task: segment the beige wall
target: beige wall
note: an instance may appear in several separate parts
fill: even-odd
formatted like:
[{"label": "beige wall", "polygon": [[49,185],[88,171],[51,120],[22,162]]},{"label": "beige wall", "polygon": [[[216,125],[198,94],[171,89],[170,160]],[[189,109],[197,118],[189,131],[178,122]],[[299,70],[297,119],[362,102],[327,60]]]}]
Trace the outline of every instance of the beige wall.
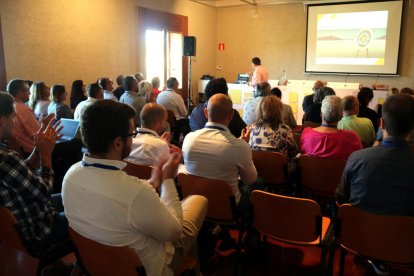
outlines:
[{"label": "beige wall", "polygon": [[44,80],[49,84],[64,83],[69,91],[72,80],[81,79],[89,83],[104,75],[114,78],[119,74],[130,74],[138,71],[145,65],[139,53],[141,43],[138,36],[138,22],[137,7],[142,6],[187,16],[189,17],[189,35],[197,36],[197,57],[193,65],[193,84],[197,84],[197,79],[204,73],[214,72],[215,64],[216,22],[216,9],[184,0],[148,0],[144,1],[134,0],[38,0],[34,1],[24,0],[0,0],[0,12],[3,33],[7,80],[18,78],[37,80]]},{"label": "beige wall", "polygon": [[[262,60],[263,65],[269,69],[270,79],[277,79],[285,69],[288,79],[305,79],[309,76],[304,74],[304,67],[306,40],[306,10],[302,4],[287,4],[285,5],[277,5],[259,6],[257,18],[253,17],[254,9],[248,6],[221,8],[217,9],[217,43],[225,42],[225,51],[217,51],[217,65],[221,65],[223,69],[216,71],[215,75],[225,77],[229,81],[235,81],[238,73],[251,71],[251,58],[258,55]],[[412,41],[414,34],[414,9],[406,4],[404,15],[400,57],[400,77],[379,77],[377,84],[387,84],[401,88],[406,86],[414,87],[414,51]],[[372,85],[378,77],[349,76],[347,81]],[[311,75],[309,79],[322,79],[328,81],[336,81],[341,82],[345,81],[346,76],[322,75]]]}]

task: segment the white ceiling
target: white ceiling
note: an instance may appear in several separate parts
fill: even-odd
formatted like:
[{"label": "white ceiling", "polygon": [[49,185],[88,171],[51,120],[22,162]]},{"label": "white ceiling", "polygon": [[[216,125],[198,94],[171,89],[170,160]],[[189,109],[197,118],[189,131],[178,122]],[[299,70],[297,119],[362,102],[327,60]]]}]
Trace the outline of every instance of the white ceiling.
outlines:
[{"label": "white ceiling", "polygon": [[347,2],[358,1],[356,0],[301,0],[189,0],[191,1],[210,6],[218,8],[221,7],[237,6],[246,5],[265,5],[288,4],[295,4],[299,3],[304,4],[310,4],[336,2]]}]

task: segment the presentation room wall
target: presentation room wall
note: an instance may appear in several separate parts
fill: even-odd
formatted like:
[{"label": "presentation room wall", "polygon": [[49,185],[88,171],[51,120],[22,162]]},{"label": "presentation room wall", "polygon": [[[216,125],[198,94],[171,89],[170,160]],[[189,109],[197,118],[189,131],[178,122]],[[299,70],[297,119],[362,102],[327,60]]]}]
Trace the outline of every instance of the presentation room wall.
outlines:
[{"label": "presentation room wall", "polygon": [[215,73],[216,16],[216,9],[184,0],[87,0],[56,1],[42,0],[35,1],[23,0],[0,0],[0,13],[2,24],[7,80],[18,77],[23,79],[44,80],[50,85],[57,83],[64,83],[70,91],[72,80],[81,79],[88,83],[96,81],[98,77],[107,75],[115,80],[116,76],[120,74],[130,74],[139,71],[144,65],[144,58],[139,53],[144,43],[138,40],[138,22],[137,7],[141,6],[187,16],[189,17],[189,35],[197,36],[197,56],[193,63],[193,95],[197,94],[197,82],[201,75],[208,73]]},{"label": "presentation room wall", "polygon": [[[217,43],[225,43],[225,51],[217,51],[217,64],[223,68],[216,71],[215,75],[221,75],[229,81],[235,81],[238,73],[252,71],[251,64],[251,58],[257,56],[261,57],[264,66],[268,68],[270,75],[270,79],[278,79],[285,69],[288,79],[307,79],[308,75],[304,75],[306,38],[306,10],[302,4],[285,4],[283,5],[275,5],[259,6],[257,10],[257,17],[254,16],[256,10],[250,6],[218,8],[217,12]],[[400,59],[400,77],[379,77],[377,83],[381,84],[385,83],[399,88],[407,86],[414,87],[414,51],[412,38],[414,34],[414,5],[409,6],[406,2],[402,27]],[[377,76],[372,77],[362,76],[349,76],[348,82],[372,85],[377,80]],[[329,75],[311,75],[309,79],[320,79],[328,81],[344,82],[347,76]]]},{"label": "presentation room wall", "polygon": [[134,73],[137,69],[136,36],[136,10],[134,2],[130,0],[91,0],[51,1],[41,0],[37,1],[21,0],[17,1],[9,0],[2,0],[0,6],[5,52],[7,79],[16,78],[16,77],[34,80],[44,80],[50,85],[57,83],[64,83],[70,91],[71,82],[76,79],[82,79],[88,83],[96,81],[98,77],[107,75],[114,78],[119,74]]}]

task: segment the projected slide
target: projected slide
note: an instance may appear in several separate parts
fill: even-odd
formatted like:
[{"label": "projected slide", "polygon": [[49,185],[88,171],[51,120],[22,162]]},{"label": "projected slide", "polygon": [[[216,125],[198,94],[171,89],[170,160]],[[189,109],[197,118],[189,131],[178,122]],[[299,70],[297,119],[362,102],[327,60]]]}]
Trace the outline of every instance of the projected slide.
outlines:
[{"label": "projected slide", "polygon": [[316,64],[339,64],[362,65],[384,65],[386,49],[388,11],[383,11],[360,12],[327,14],[318,14],[317,19],[317,31]]},{"label": "projected slide", "polygon": [[306,57],[305,62],[305,72],[316,73],[331,73],[389,75],[397,75],[398,70],[399,50],[403,1],[373,1],[326,4],[308,5]]}]

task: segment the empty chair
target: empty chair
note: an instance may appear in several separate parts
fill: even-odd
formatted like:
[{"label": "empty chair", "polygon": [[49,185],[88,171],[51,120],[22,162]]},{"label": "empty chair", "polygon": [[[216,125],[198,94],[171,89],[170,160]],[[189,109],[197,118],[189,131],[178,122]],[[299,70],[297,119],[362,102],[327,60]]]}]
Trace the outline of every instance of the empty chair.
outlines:
[{"label": "empty chair", "polygon": [[372,260],[383,262],[390,264],[405,264],[414,265],[414,240],[413,236],[414,228],[414,217],[403,216],[381,215],[368,212],[348,204],[344,204],[339,207],[338,216],[338,222],[336,226],[335,236],[338,244],[341,248],[340,275],[344,273],[345,258],[347,251],[364,256]]},{"label": "empty chair", "polygon": [[152,167],[148,166],[145,166],[137,164],[131,162],[123,161],[127,163],[127,165],[124,169],[125,172],[129,175],[134,176],[141,179],[149,179],[151,176],[152,171]]},{"label": "empty chair", "polygon": [[335,191],[341,179],[346,162],[346,160],[338,159],[320,158],[307,155],[301,155],[299,159],[300,177],[303,190],[307,193],[322,198],[326,198],[329,200],[334,200],[335,196]]},{"label": "empty chair", "polygon": [[200,195],[205,196],[208,200],[208,208],[205,220],[214,223],[225,225],[232,225],[237,224],[236,205],[235,197],[232,189],[228,184],[220,180],[209,179],[188,174],[180,173],[178,176],[178,181],[180,184],[183,197],[184,198],[190,195]]},{"label": "empty chair", "polygon": [[41,276],[43,268],[57,261],[67,255],[73,252],[74,249],[73,244],[70,240],[64,241],[53,245],[43,252],[34,252],[25,247],[18,233],[18,227],[17,222],[14,216],[11,211],[6,208],[2,207],[0,210],[0,242],[7,248],[16,250],[24,252],[28,254],[33,257],[38,259],[38,263],[36,275]]},{"label": "empty chair", "polygon": [[322,249],[321,255],[320,270],[324,269],[325,265],[326,254],[332,237],[333,228],[329,218],[322,216],[320,206],[315,201],[308,199],[297,198],[279,195],[257,190],[251,193],[251,201],[254,211],[254,226],[259,231],[261,242],[267,242],[267,237],[286,243],[307,246],[320,246]]},{"label": "empty chair", "polygon": [[276,152],[264,151],[260,151],[252,150],[252,156],[254,164],[258,173],[258,177],[263,179],[263,183],[271,189],[274,189],[278,187],[282,187],[287,181],[287,158],[283,154]]}]

